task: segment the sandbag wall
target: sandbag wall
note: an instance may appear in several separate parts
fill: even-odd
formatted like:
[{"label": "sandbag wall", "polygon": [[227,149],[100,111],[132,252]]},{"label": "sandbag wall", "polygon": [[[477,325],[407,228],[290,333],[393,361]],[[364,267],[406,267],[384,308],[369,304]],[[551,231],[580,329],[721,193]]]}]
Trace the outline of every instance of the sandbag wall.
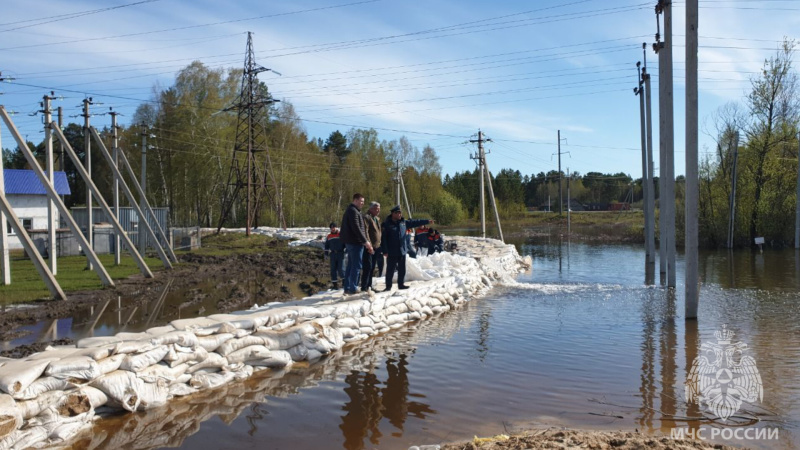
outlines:
[{"label": "sandbag wall", "polygon": [[55,445],[72,439],[81,431],[89,428],[100,412],[113,410],[144,411],[167,406],[171,399],[217,388],[238,380],[245,380],[258,370],[281,370],[298,361],[313,361],[338,350],[347,342],[356,341],[454,309],[468,300],[482,295],[497,281],[530,267],[530,259],[520,258],[514,247],[486,239],[459,238],[459,249],[469,249],[470,256],[441,253],[409,262],[410,290],[342,297],[341,292],[329,291],[295,302],[199,318],[178,320],[140,333],[120,333],[114,336],[80,339],[75,346],[52,347],[23,359],[0,359],[0,450]]}]

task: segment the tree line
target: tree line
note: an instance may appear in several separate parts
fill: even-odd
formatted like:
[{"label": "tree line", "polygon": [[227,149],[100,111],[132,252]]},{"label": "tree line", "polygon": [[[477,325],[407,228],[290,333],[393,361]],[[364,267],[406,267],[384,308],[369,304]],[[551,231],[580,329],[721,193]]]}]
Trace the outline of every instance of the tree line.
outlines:
[{"label": "tree line", "polygon": [[[412,214],[434,218],[444,225],[478,217],[479,170],[445,174],[433,146],[416,147],[406,138],[383,140],[376,130],[356,128],[332,132],[326,139],[309,136],[290,102],[272,103],[263,119],[269,156],[271,205],[280,204],[287,226],[323,226],[339,220],[354,191],[387,206],[396,203],[396,169],[399,163]],[[735,243],[748,246],[757,235],[780,245],[793,242],[800,109],[798,105],[797,76],[792,64],[795,42],[786,40],[776,54],[766,60],[760,73],[751,79],[751,89],[741,103],[727,104],[706,120],[705,132],[714,138],[716,145],[701,161],[699,214],[701,241],[706,246],[723,246],[727,240],[729,208],[734,177],[736,181]],[[230,107],[238,101],[242,69],[212,69],[196,61],[179,71],[172,86],[166,88],[154,87],[152,98],[138,107],[130,126],[119,128],[120,145],[138,174],[141,168],[142,124],[148,135],[147,164],[147,194],[152,205],[169,207],[170,225],[216,227],[227,182],[236,135],[237,115]],[[521,217],[530,209],[558,211],[559,181],[566,205],[568,188],[570,200],[583,204],[642,203],[642,181],[624,173],[561,173],[554,171],[525,174],[507,167],[491,175],[495,195],[502,217]],[[64,163],[72,193],[66,200],[68,206],[84,206],[86,187],[68,158]],[[92,152],[93,180],[109,199],[113,181],[98,150]],[[84,158],[83,125],[68,123],[63,131],[78,156]],[[27,164],[18,149],[3,149],[5,168],[25,168]],[[259,225],[278,226],[276,207],[264,207],[258,220]],[[676,191],[679,240],[683,223],[683,187],[679,176]],[[244,207],[238,204],[226,226],[244,226]],[[110,150],[112,130],[104,126],[99,133]],[[44,143],[27,143],[43,162]]]}]

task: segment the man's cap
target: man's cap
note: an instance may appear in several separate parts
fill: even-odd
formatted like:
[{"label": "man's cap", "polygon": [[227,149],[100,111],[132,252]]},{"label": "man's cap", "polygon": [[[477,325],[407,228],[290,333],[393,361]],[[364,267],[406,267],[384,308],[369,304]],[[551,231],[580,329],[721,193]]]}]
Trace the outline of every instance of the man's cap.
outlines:
[{"label": "man's cap", "polygon": [[401,208],[400,205],[395,205],[392,209],[391,207],[391,212],[393,213],[397,212],[401,212]]}]

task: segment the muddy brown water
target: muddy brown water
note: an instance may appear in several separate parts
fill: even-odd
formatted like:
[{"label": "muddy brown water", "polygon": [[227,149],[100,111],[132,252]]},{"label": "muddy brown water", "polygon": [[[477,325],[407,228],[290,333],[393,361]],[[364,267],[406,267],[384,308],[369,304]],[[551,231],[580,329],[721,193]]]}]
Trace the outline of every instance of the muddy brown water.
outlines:
[{"label": "muddy brown water", "polygon": [[[300,364],[283,373],[260,373],[246,381],[174,401],[164,409],[116,416],[102,421],[73,448],[301,449],[342,448],[404,449],[414,445],[463,440],[541,426],[632,430],[669,435],[672,429],[738,430],[777,430],[777,440],[716,439],[722,443],[760,448],[798,448],[800,439],[800,254],[790,251],[702,252],[700,263],[702,283],[698,321],[685,321],[683,317],[683,259],[678,255],[678,289],[669,292],[658,285],[658,273],[647,273],[641,247],[624,245],[588,245],[553,238],[534,245],[520,244],[521,253],[533,256],[534,270],[518,277],[515,285],[496,287],[487,297],[468,303],[464,308],[345,347],[342,351],[312,365]],[[763,385],[763,400],[743,405],[727,423],[692,420],[707,414],[684,401],[685,379],[701,345],[718,341],[713,334],[724,326],[736,333],[734,340],[747,344],[747,353],[755,360]],[[114,316],[94,330],[113,329]],[[72,320],[86,324],[87,317]]]}]

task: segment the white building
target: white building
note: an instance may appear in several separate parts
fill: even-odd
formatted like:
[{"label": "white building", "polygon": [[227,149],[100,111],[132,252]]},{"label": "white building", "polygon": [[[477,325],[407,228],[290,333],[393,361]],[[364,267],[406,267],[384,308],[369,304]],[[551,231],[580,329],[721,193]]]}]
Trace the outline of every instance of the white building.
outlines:
[{"label": "white building", "polygon": [[[4,176],[5,196],[24,228],[29,231],[47,229],[47,208],[48,200],[45,189],[34,172],[29,170],[4,169]],[[59,195],[67,195],[71,193],[65,173],[56,171],[54,175],[54,187]],[[9,249],[22,249],[20,241],[9,223],[5,223],[6,228],[9,235]],[[59,219],[58,210],[55,211],[57,223]]]}]

